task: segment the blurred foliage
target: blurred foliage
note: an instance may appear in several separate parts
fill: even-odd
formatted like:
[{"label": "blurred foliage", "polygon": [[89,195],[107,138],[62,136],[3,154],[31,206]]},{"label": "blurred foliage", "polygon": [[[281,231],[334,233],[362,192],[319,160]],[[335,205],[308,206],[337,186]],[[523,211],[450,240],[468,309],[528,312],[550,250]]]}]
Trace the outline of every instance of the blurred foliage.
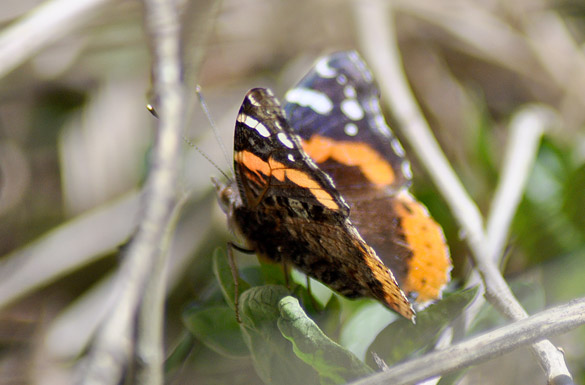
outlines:
[{"label": "blurred foliage", "polygon": [[[237,323],[234,311],[227,306],[210,304],[190,307],[184,312],[184,321],[187,328],[203,345],[228,358],[249,356],[263,382],[273,384],[297,383],[318,384],[341,384],[374,372],[372,368],[361,361],[366,349],[374,351],[390,365],[431,347],[441,330],[453,321],[474,298],[478,290],[468,290],[448,295],[444,300],[417,313],[417,324],[395,316],[388,318],[388,310],[371,300],[358,301],[358,306],[344,299],[347,306],[342,306],[347,320],[341,327],[343,346],[331,340],[313,320],[324,320],[318,313],[331,313],[331,309],[317,309],[305,303],[301,308],[298,301],[281,285],[272,285],[258,281],[254,287],[239,278],[240,308],[241,325]],[[226,255],[218,250],[213,255],[215,275],[227,302],[233,307],[234,295],[234,283]],[[386,318],[381,328],[372,328],[367,321]],[[306,289],[299,286],[294,291],[300,298],[308,298]],[[360,351],[361,358],[355,355],[356,349]],[[350,319],[363,322],[349,322]],[[372,332],[371,338],[366,337]],[[310,311],[310,316],[304,311]],[[310,365],[313,370],[304,365]]]},{"label": "blurred foliage", "polygon": [[[85,343],[76,349],[75,337],[84,335],[100,312],[88,306],[93,287],[118,265],[118,244],[107,244],[104,226],[113,228],[131,214],[113,209],[109,225],[83,228],[79,235],[59,244],[52,243],[56,230],[76,227],[75,220],[104,213],[142,184],[156,122],[143,106],[152,99],[147,38],[143,32],[140,2],[119,2],[102,6],[84,25],[44,48],[0,80],[0,279],[4,281],[28,266],[32,281],[66,260],[42,260],[44,251],[57,256],[85,245],[99,245],[87,252],[86,262],[61,273],[20,296],[0,311],[0,384],[64,383],[71,379],[71,363],[85,350]],[[396,2],[398,39],[407,76],[443,150],[482,212],[487,215],[499,177],[511,117],[526,103],[544,103],[560,115],[560,125],[549,131],[543,140],[522,201],[511,228],[505,271],[514,292],[531,313],[585,295],[585,97],[584,46],[585,6],[578,0],[550,1],[524,0],[510,3],[460,1],[454,4]],[[172,245],[173,264],[166,314],[167,382],[177,384],[260,383],[288,372],[293,383],[339,383],[376,369],[370,357],[373,350],[390,364],[430,349],[441,329],[472,300],[472,291],[461,290],[470,271],[465,237],[417,160],[410,156],[415,174],[413,190],[445,230],[454,262],[453,281],[444,300],[419,313],[419,324],[409,325],[370,300],[344,300],[313,280],[310,295],[304,276],[295,273],[287,291],[281,267],[259,264],[253,256],[238,255],[243,325],[235,321],[232,277],[223,254],[214,250],[232,238],[216,205],[209,177],[219,174],[217,168],[185,144],[180,190],[190,195]],[[254,86],[271,86],[279,96],[304,73],[319,53],[359,47],[354,3],[329,0],[275,2],[252,0],[244,2],[227,1],[182,2],[186,86],[193,103],[186,133],[212,160],[228,171],[232,156],[225,160],[193,93],[196,79],[202,85],[222,141],[229,150],[235,117],[245,91]],[[543,377],[530,353],[523,351],[459,373],[465,383],[543,383]],[[582,328],[554,339],[563,349],[576,382],[585,385],[585,332]],[[25,1],[4,4],[0,13],[4,29],[34,8],[37,2]],[[488,306],[481,311],[472,333],[488,330],[506,322]],[[65,325],[70,335],[51,344],[52,332]],[[259,298],[267,299],[259,311],[252,303]],[[130,237],[134,229],[124,229],[122,238]],[[45,251],[33,247],[42,240]]]}]

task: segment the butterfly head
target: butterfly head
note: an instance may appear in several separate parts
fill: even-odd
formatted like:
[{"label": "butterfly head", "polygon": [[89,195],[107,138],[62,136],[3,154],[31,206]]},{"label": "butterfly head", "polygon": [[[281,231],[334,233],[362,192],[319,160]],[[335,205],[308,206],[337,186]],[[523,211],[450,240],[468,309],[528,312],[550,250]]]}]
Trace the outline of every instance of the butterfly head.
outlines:
[{"label": "butterfly head", "polygon": [[215,188],[218,201],[220,207],[225,214],[230,214],[234,207],[238,205],[238,202],[242,203],[241,202],[240,196],[237,190],[237,186],[233,180],[221,181],[216,180],[215,178],[211,178],[213,184]]}]

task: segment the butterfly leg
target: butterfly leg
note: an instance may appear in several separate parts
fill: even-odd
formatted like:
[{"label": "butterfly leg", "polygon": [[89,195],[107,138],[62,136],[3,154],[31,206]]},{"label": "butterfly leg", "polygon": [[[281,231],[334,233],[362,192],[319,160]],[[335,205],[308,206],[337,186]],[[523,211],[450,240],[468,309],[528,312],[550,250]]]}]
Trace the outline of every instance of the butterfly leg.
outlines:
[{"label": "butterfly leg", "polygon": [[234,249],[244,253],[251,254],[255,251],[243,248],[231,242],[227,242],[227,251],[228,261],[232,275],[233,283],[234,281],[234,303],[236,318],[237,322],[241,324],[241,318],[239,312],[239,289],[238,272],[236,263],[235,258],[233,254]]},{"label": "butterfly leg", "polygon": [[290,272],[290,268],[288,264],[283,260],[281,261],[284,277],[285,282],[285,286],[289,291],[291,290],[290,285],[290,277],[289,279]]},{"label": "butterfly leg", "polygon": [[311,287],[311,278],[307,275],[305,275],[306,279],[306,286],[309,297],[313,308],[318,309],[319,307],[319,306],[316,300],[312,294]]}]

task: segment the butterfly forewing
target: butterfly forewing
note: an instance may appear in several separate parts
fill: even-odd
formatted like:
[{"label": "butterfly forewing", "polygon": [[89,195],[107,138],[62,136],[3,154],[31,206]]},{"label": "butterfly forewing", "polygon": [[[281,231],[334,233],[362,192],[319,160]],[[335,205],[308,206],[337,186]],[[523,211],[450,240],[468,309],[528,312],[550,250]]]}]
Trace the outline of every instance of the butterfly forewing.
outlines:
[{"label": "butterfly forewing", "polygon": [[232,202],[226,211],[231,217],[229,222],[236,226],[237,233],[243,236],[247,246],[264,258],[293,265],[308,275],[316,278],[340,293],[351,298],[366,296],[378,299],[407,318],[414,318],[414,312],[404,294],[399,288],[392,274],[365,242],[349,220],[349,208],[332,181],[306,154],[284,115],[277,100],[268,89],[253,89],[246,96],[237,118],[234,145],[234,158],[237,189],[233,185],[219,191],[221,196],[223,191],[238,192],[238,196],[228,196]]},{"label": "butterfly forewing", "polygon": [[280,197],[297,200],[302,203],[318,206],[347,215],[348,207],[334,187],[329,177],[318,168],[302,149],[296,136],[292,132],[278,102],[270,90],[259,88],[249,91],[243,102],[237,118],[234,141],[234,161],[239,190],[248,205],[258,204],[260,200],[272,197]]}]

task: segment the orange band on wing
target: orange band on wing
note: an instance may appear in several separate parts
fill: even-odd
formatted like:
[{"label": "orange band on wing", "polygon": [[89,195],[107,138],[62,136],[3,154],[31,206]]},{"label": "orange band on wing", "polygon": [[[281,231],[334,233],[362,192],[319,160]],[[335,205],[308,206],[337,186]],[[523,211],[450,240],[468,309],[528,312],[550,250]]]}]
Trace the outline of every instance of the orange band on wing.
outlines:
[{"label": "orange band on wing", "polygon": [[238,163],[243,165],[247,168],[255,173],[260,177],[260,174],[267,175],[271,175],[271,168],[268,162],[266,162],[259,157],[252,153],[248,151],[239,151],[234,153],[234,160]]},{"label": "orange band on wing", "polygon": [[324,163],[327,159],[331,159],[348,166],[358,166],[367,179],[379,187],[387,186],[393,183],[395,179],[395,174],[390,164],[376,151],[366,144],[346,141],[338,141],[314,134],[308,141],[303,140],[302,145],[306,153],[317,163]]},{"label": "orange band on wing", "polygon": [[293,169],[286,169],[286,177],[297,185],[309,189],[318,201],[326,207],[332,210],[338,210],[339,207],[331,195],[327,192],[313,179],[306,173],[299,170]]},{"label": "orange band on wing", "polygon": [[413,255],[408,261],[408,271],[403,288],[407,292],[418,292],[417,302],[421,303],[440,298],[442,289],[450,279],[451,262],[448,249],[441,228],[429,215],[425,207],[416,201],[406,192],[400,192],[395,203],[395,210],[401,219],[401,223],[407,242],[411,249]]},{"label": "orange band on wing", "polygon": [[256,155],[248,151],[239,151],[234,154],[234,159],[259,176],[263,175],[267,176],[271,176],[282,182],[287,178],[297,186],[310,190],[311,194],[322,204],[326,207],[332,210],[337,210],[340,208],[332,196],[320,186],[318,182],[313,179],[309,174],[300,170],[290,168],[282,163],[271,158],[266,162]]}]

